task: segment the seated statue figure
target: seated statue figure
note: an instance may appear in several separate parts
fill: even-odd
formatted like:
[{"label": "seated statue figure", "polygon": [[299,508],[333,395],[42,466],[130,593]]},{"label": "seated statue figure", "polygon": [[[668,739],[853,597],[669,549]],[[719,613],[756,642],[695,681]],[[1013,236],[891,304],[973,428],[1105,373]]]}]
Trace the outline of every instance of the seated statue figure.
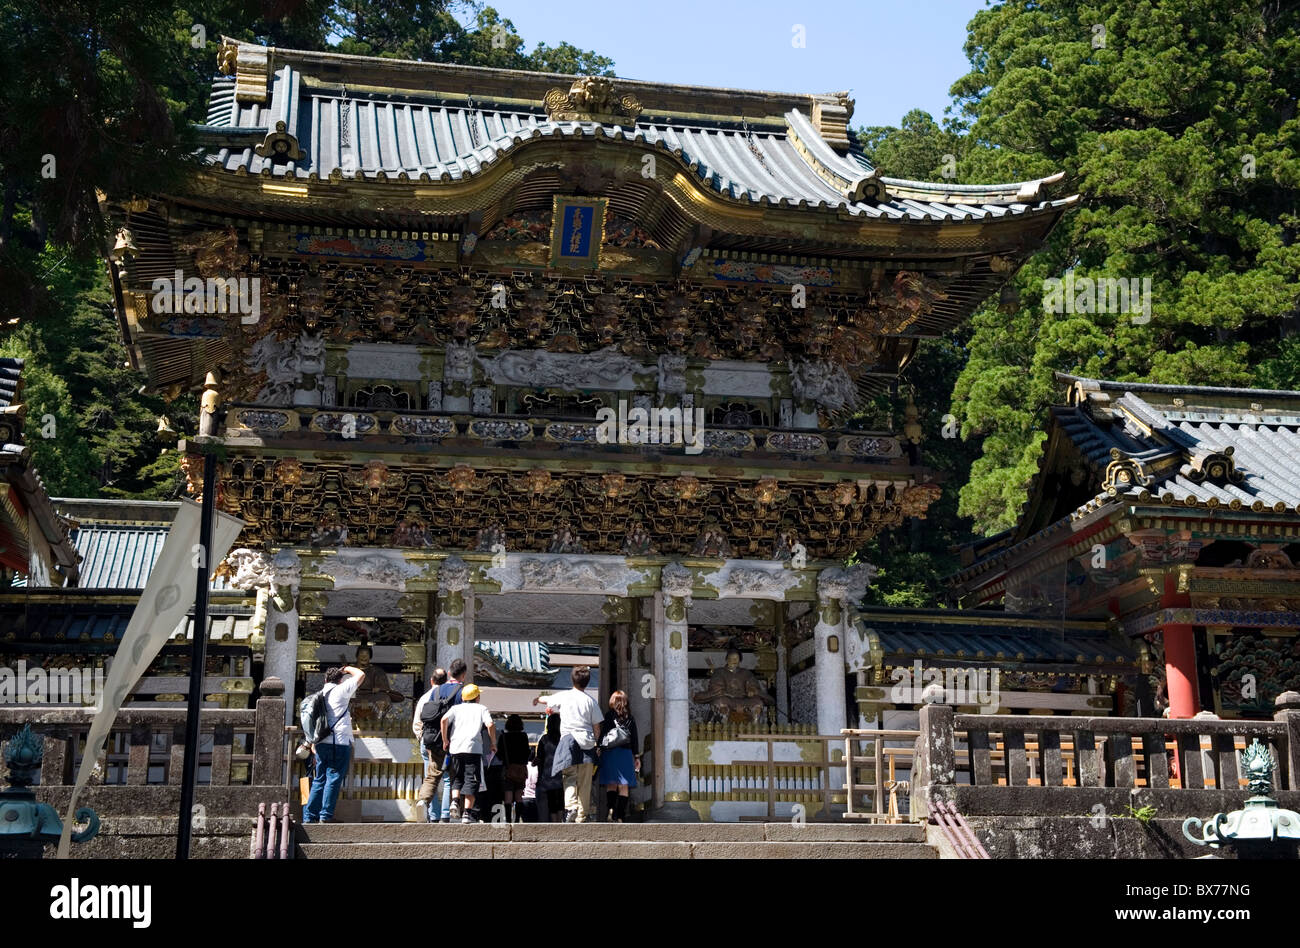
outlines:
[{"label": "seated statue figure", "polygon": [[751,671],[740,668],[741,654],[737,649],[731,649],[727,652],[724,666],[713,670],[707,687],[692,697],[694,702],[710,704],[712,713],[711,720],[719,722],[752,723],[763,723],[765,707],[774,703],[761,682]]},{"label": "seated statue figure", "polygon": [[356,666],[365,673],[365,678],[357,690],[352,702],[352,713],[357,724],[378,727],[384,725],[386,713],[393,703],[403,701],[403,695],[390,689],[389,680],[385,671],[377,665],[372,664],[372,649],[367,645],[362,645],[357,648],[356,659]]}]

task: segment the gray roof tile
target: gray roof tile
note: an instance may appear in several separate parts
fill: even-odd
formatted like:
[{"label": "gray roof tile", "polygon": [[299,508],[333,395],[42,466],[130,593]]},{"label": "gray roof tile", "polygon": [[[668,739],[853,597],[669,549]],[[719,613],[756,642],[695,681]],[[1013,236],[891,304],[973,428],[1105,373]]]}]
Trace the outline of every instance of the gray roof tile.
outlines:
[{"label": "gray roof tile", "polygon": [[[126,524],[83,520],[71,536],[73,547],[83,556],[79,586],[86,588],[125,589],[143,589],[161,552],[171,523],[143,524]],[[211,588],[220,590],[230,588],[227,578],[217,578]]]},{"label": "gray roof tile", "polygon": [[[341,91],[306,82],[299,70],[288,64],[276,72],[268,105],[235,101],[231,77],[215,79],[203,133],[208,164],[233,172],[296,177],[328,177],[337,169],[346,176],[359,175],[457,180],[477,173],[536,136],[601,137],[668,149],[720,194],[741,201],[844,210],[851,215],[927,221],[963,221],[1061,210],[1070,200],[1037,200],[1037,182],[982,186],[937,184],[880,178],[901,195],[878,205],[847,196],[853,183],[870,177],[876,172],[855,146],[845,155],[827,145],[805,113],[793,108],[785,114],[786,128],[777,132],[770,123],[759,129],[713,121],[645,116],[628,128],[591,121],[554,121],[539,109],[450,106],[431,94],[426,102],[410,95],[377,91],[344,99]],[[246,147],[249,133],[267,132],[282,120],[305,154],[301,160],[275,164]],[[800,145],[834,178],[844,178],[844,191],[826,179],[800,153]]]},{"label": "gray roof tile", "polygon": [[[1107,382],[1063,376],[1088,396],[1074,407],[1054,411],[1059,423],[1094,469],[1101,472],[1115,457],[1159,465],[1150,483],[1136,484],[1113,495],[1131,502],[1157,501],[1164,504],[1300,513],[1300,392],[1172,386]],[[1198,462],[1214,454],[1226,455],[1230,460],[1224,477],[1204,476]]]}]

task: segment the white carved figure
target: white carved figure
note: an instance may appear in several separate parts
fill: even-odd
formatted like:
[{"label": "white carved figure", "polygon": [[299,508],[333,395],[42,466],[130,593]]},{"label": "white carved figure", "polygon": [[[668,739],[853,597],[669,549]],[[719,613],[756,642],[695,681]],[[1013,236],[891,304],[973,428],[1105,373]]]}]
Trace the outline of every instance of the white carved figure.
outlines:
[{"label": "white carved figure", "polygon": [[474,348],[471,344],[449,342],[446,348],[446,353],[444,369],[444,381],[463,381],[467,382],[472,380],[475,357]]},{"label": "white carved figure", "polygon": [[250,373],[265,372],[267,381],[256,397],[256,403],[287,406],[293,402],[295,391],[303,374],[323,375],[325,368],[325,347],[322,334],[305,331],[295,340],[278,340],[273,333],[265,336],[251,347],[246,363]]},{"label": "white carved figure", "polygon": [[304,331],[299,338],[296,351],[298,363],[296,368],[300,374],[309,375],[318,375],[323,373],[325,369],[325,345],[322,333]]},{"label": "white carved figure", "polygon": [[544,350],[506,350],[491,358],[478,358],[479,363],[491,379],[500,384],[512,384],[533,387],[554,387],[570,390],[599,387],[598,383],[612,385],[641,368],[640,362],[621,354],[615,346],[610,346],[588,354],[555,353]]},{"label": "white carved figure", "polygon": [[472,392],[472,413],[479,415],[486,415],[493,414],[495,409],[494,398],[494,389],[490,387],[475,387]]},{"label": "white carved figure", "polygon": [[301,565],[298,555],[292,550],[287,549],[277,552],[270,560],[270,593],[278,608],[286,612],[294,607],[294,600],[298,594],[301,577]]},{"label": "white carved figure", "polygon": [[660,580],[662,590],[667,597],[683,597],[687,606],[692,605],[692,594],[694,583],[694,577],[692,571],[676,561],[667,564],[661,569]]},{"label": "white carved figure", "polygon": [[326,572],[335,580],[335,589],[347,586],[374,586],[398,589],[404,589],[406,576],[414,575],[417,570],[409,564],[398,554],[372,551],[358,554],[340,555]]},{"label": "white carved figure", "polygon": [[265,372],[267,381],[254,400],[259,404],[280,405],[290,405],[299,377],[297,346],[293,340],[279,340],[270,332],[251,347],[246,363],[250,373]]},{"label": "white carved figure", "polygon": [[685,355],[670,353],[664,353],[658,357],[658,389],[661,394],[680,394],[685,392],[686,388],[685,376],[686,364],[686,359]]},{"label": "white carved figure", "polygon": [[229,583],[234,589],[249,590],[260,586],[269,585],[272,579],[270,558],[263,552],[241,547],[233,550],[225,558],[231,572]]},{"label": "white carved figure", "polygon": [[439,591],[444,592],[462,591],[469,587],[470,567],[458,556],[453,555],[446,558],[443,562],[438,573]]},{"label": "white carved figure", "polygon": [[754,598],[783,600],[787,591],[800,583],[799,573],[780,567],[770,567],[744,564],[755,561],[729,561],[720,569],[701,578],[718,591],[719,598]]},{"label": "white carved figure", "polygon": [[602,564],[587,560],[574,560],[556,559],[548,561],[529,559],[521,562],[520,571],[523,588],[572,587],[600,590],[619,580],[625,571],[621,564]]},{"label": "white carved figure", "polygon": [[856,408],[858,404],[858,395],[852,379],[843,367],[817,360],[803,360],[796,364],[792,359],[789,363],[792,389],[796,398],[803,401],[812,401],[831,412],[846,408]]},{"label": "white carved figure", "polygon": [[764,569],[748,567],[737,567],[732,569],[726,583],[725,590],[733,595],[740,596],[748,594],[769,594],[775,591],[781,591],[779,581],[776,575]]},{"label": "white carved figure", "polygon": [[866,669],[871,663],[871,641],[869,637],[875,631],[870,629],[864,629],[859,622],[854,622],[848,627],[845,639],[845,659],[848,671],[852,673]]},{"label": "white carved figure", "polygon": [[869,564],[859,563],[847,568],[834,567],[823,571],[818,578],[818,596],[823,599],[838,599],[851,604],[860,601],[865,595],[867,589],[878,572],[877,568]]},{"label": "white carved figure", "polygon": [[301,563],[298,556],[293,550],[286,549],[278,552],[271,558],[271,582],[274,587],[291,589],[293,593],[297,593],[301,578]]}]

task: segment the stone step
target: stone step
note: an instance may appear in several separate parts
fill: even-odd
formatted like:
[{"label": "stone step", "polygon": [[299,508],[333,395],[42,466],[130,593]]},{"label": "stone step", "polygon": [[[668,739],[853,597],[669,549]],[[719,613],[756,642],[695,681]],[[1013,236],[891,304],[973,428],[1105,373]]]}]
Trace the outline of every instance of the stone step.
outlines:
[{"label": "stone step", "polygon": [[606,859],[938,859],[938,852],[933,847],[919,843],[822,841],[796,842],[757,841],[691,842],[637,841],[473,842],[446,841],[442,842],[379,843],[301,843],[297,848],[297,858],[318,859],[551,859],[555,858]]},{"label": "stone step", "polygon": [[926,835],[921,824],[819,823],[664,823],[616,824],[600,823],[566,824],[555,823],[477,824],[381,823],[333,823],[297,826],[298,842],[306,844],[419,844],[476,843],[481,844],[516,843],[761,843],[765,842],[818,843],[923,843]]}]

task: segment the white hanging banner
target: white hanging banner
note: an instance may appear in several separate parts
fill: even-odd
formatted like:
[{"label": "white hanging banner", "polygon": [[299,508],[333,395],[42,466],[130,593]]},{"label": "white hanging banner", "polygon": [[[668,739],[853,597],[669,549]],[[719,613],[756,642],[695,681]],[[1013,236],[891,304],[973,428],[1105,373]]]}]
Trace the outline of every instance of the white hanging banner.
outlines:
[{"label": "white hanging banner", "polygon": [[193,500],[181,499],[181,505],[114,656],[101,697],[101,705],[89,729],[85,751],[64,819],[56,858],[68,858],[73,820],[77,799],[90,777],[123,702],[193,605],[199,564],[204,557],[210,574],[224,558],[245,524],[242,520],[215,509],[211,545],[207,552],[200,549],[201,506]]}]

